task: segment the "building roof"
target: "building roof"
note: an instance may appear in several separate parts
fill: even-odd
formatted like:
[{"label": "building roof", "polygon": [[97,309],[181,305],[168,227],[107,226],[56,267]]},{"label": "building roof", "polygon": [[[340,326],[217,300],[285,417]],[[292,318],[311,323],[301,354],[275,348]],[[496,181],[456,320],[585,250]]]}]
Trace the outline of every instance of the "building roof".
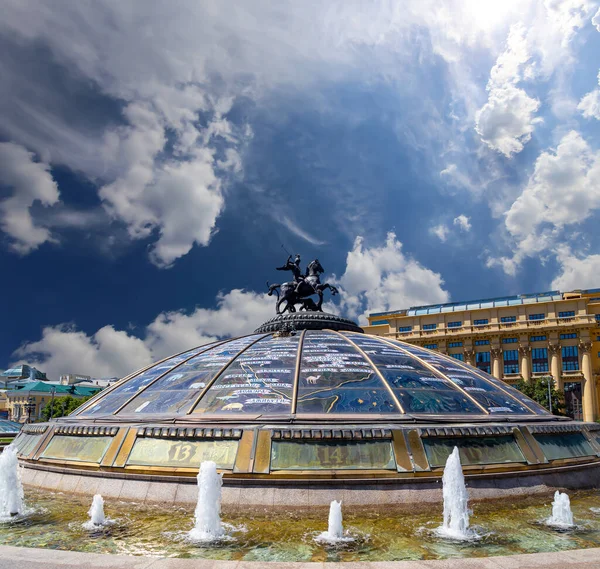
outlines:
[{"label": "building roof", "polygon": [[29,382],[13,389],[6,390],[8,395],[24,392],[38,392],[51,393],[53,389],[56,396],[64,396],[68,395],[81,396],[83,397],[95,394],[101,389],[99,388],[78,386],[78,385],[71,386],[67,385],[63,385],[39,381],[38,381],[36,382]]},{"label": "building roof", "polygon": [[0,435],[11,434],[19,432],[22,426],[20,423],[15,422],[8,420],[0,419]]},{"label": "building roof", "polygon": [[[555,301],[563,300],[563,293],[557,290],[535,293],[491,298],[421,306],[414,306],[407,309],[394,310],[382,312],[371,313],[368,317],[378,317],[391,315],[414,316],[439,313],[451,312],[509,306]],[[582,293],[593,293],[597,289],[591,289],[584,291],[576,291]]]}]

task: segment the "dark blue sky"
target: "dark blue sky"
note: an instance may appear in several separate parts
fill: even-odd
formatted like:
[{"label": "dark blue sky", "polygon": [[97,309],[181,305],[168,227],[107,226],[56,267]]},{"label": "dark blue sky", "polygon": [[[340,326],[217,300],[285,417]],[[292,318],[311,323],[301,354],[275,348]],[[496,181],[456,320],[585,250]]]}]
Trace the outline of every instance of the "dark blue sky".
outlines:
[{"label": "dark blue sky", "polygon": [[285,260],[284,248],[302,254],[304,264],[317,256],[343,292],[335,309],[360,320],[366,313],[418,304],[599,285],[597,208],[600,204],[598,131],[600,108],[598,81],[600,35],[591,21],[596,11],[583,2],[575,12],[561,11],[560,3],[537,11],[538,2],[456,6],[448,23],[427,17],[427,3],[409,3],[402,19],[384,3],[373,2],[363,26],[353,1],[341,4],[335,15],[314,2],[301,12],[292,4],[282,3],[278,12],[261,6],[220,5],[209,11],[185,1],[177,14],[155,4],[86,6],[62,0],[52,10],[11,0],[0,28],[0,113],[0,258],[3,280],[0,368],[25,359],[54,375],[64,371],[115,376],[176,350],[213,338],[246,332],[271,315],[273,299],[263,298],[266,285],[285,276],[273,269]]}]

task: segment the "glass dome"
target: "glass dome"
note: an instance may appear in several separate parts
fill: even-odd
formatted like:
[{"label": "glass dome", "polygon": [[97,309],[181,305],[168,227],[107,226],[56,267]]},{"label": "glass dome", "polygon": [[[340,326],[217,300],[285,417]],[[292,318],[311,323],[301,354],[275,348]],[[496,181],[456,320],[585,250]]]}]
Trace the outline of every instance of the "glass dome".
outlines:
[{"label": "glass dome", "polygon": [[252,335],[205,345],[171,357],[133,374],[91,400],[76,413],[77,418],[104,419],[115,415],[123,419],[144,421],[188,418],[192,420],[227,417],[256,420],[343,416],[345,420],[384,416],[390,420],[431,420],[441,415],[447,421],[467,421],[471,418],[526,417],[552,418],[548,411],[512,387],[488,374],[443,354],[402,342],[355,332],[323,330],[305,330],[294,334],[269,333]]}]

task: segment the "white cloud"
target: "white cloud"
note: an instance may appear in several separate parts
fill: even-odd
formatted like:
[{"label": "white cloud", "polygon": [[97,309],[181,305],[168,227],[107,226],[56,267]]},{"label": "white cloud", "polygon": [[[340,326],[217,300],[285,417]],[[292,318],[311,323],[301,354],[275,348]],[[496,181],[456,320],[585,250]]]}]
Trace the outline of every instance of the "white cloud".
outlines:
[{"label": "white cloud", "polygon": [[597,3],[592,0],[544,0],[544,4],[547,10],[551,24],[563,36],[562,45],[566,46],[576,32],[586,24]]},{"label": "white cloud", "polygon": [[600,280],[600,254],[595,254],[586,256],[579,258],[566,246],[561,246],[557,252],[557,258],[561,266],[560,272],[552,282],[552,288],[560,290],[569,290],[591,288],[598,287]]},{"label": "white cloud", "polygon": [[[594,118],[600,121],[600,89],[597,88],[584,96],[579,103],[577,107],[585,118]],[[600,85],[600,71],[598,74],[598,81]]]},{"label": "white cloud", "polygon": [[469,217],[463,214],[458,215],[455,219],[454,217],[453,224],[458,226],[461,230],[466,232],[470,231],[472,226],[471,227],[470,219]]},{"label": "white cloud", "polygon": [[368,248],[364,246],[362,237],[357,237],[351,250],[347,256],[345,273],[337,281],[343,291],[340,301],[346,313],[353,317],[360,316],[360,321],[365,324],[367,313],[405,308],[415,305],[448,302],[449,293],[443,289],[444,282],[441,275],[423,266],[416,260],[404,254],[402,250],[402,244],[396,238],[396,234],[389,232],[384,246]]},{"label": "white cloud", "polygon": [[507,157],[520,152],[531,138],[535,124],[542,120],[534,116],[540,105],[538,100],[528,96],[525,91],[517,86],[522,79],[531,75],[531,68],[527,64],[531,58],[524,26],[514,24],[509,33],[505,51],[499,55],[495,64],[491,71],[487,87],[488,93],[488,102],[475,114],[476,130],[481,138],[490,148],[499,151]]},{"label": "white cloud", "polygon": [[11,248],[19,254],[26,254],[48,241],[52,241],[51,233],[47,228],[36,224],[31,216],[30,209],[33,204],[38,201],[45,206],[51,206],[59,201],[59,194],[57,185],[51,175],[49,165],[42,162],[35,162],[34,155],[19,145],[10,143],[0,143],[0,186],[9,187],[11,195],[0,201],[0,228],[12,239]]},{"label": "white cloud", "polygon": [[97,377],[123,376],[152,362],[152,354],[143,341],[123,331],[117,331],[111,326],[105,326],[90,336],[67,325],[43,328],[42,337],[39,341],[25,344],[13,354],[22,361],[35,361],[53,380],[57,380],[60,375],[66,373],[90,374]]},{"label": "white cloud", "polygon": [[442,224],[433,227],[429,229],[429,232],[439,238],[443,243],[447,240],[449,229],[446,225]]},{"label": "white cloud", "polygon": [[592,19],[592,24],[596,27],[597,31],[599,31],[600,33],[600,8],[598,8],[598,10]]},{"label": "white cloud", "polygon": [[556,249],[564,227],[580,223],[589,217],[593,211],[600,207],[600,187],[597,182],[600,176],[600,151],[594,151],[578,132],[572,130],[562,138],[555,150],[543,151],[536,161],[534,171],[522,193],[512,204],[506,213],[505,226],[509,235],[515,243],[514,256],[488,260],[488,266],[500,265],[508,275],[515,275],[518,267],[525,258],[540,254],[544,251]]},{"label": "white cloud", "polygon": [[112,326],[105,326],[90,336],[68,325],[51,326],[44,328],[41,340],[22,345],[13,355],[21,361],[33,362],[53,379],[64,373],[81,373],[101,377],[123,376],[164,357],[221,338],[251,333],[255,328],[274,314],[274,300],[269,296],[234,289],[230,293],[218,295],[216,309],[196,308],[191,314],[180,311],[161,313],[144,330],[142,339],[122,330],[117,330]]},{"label": "white cloud", "polygon": [[563,137],[554,151],[543,152],[536,160],[534,171],[523,192],[512,205],[506,215],[506,227],[513,236],[522,239],[536,231],[541,224],[546,222],[558,227],[583,221],[600,205],[600,187],[597,182],[600,175],[600,152],[594,152],[578,132],[572,130]]}]

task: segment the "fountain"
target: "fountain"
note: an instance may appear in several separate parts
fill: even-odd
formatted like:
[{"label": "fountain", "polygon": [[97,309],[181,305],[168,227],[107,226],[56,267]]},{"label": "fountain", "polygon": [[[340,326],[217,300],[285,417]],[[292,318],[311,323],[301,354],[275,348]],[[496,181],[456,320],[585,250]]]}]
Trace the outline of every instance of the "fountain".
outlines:
[{"label": "fountain", "polygon": [[570,500],[568,495],[557,490],[554,495],[554,500],[552,504],[552,515],[545,521],[548,526],[564,529],[566,529],[574,527],[573,516],[570,505]]},{"label": "fountain", "polygon": [[24,509],[24,498],[23,487],[19,475],[17,453],[17,447],[9,444],[0,456],[0,520],[10,518],[23,513]]},{"label": "fountain", "polygon": [[471,540],[479,536],[469,527],[468,495],[462,470],[458,448],[454,447],[453,451],[448,457],[443,474],[443,524],[434,531],[440,537],[458,540]]},{"label": "fountain", "polygon": [[328,523],[328,530],[318,535],[315,539],[320,542],[331,543],[336,543],[352,541],[355,539],[349,536],[344,536],[342,511],[341,507],[342,503],[341,501],[332,500],[330,504]]},{"label": "fountain", "polygon": [[222,475],[218,474],[215,462],[209,461],[201,462],[200,470],[197,476],[198,488],[198,499],[195,514],[195,526],[188,534],[189,538],[194,541],[200,541],[204,542],[217,540],[223,537],[224,531],[220,518],[221,502]]},{"label": "fountain", "polygon": [[103,526],[107,523],[107,519],[104,512],[104,500],[100,494],[96,494],[93,498],[92,504],[88,512],[90,517],[89,521],[84,524],[85,529],[96,529]]}]

